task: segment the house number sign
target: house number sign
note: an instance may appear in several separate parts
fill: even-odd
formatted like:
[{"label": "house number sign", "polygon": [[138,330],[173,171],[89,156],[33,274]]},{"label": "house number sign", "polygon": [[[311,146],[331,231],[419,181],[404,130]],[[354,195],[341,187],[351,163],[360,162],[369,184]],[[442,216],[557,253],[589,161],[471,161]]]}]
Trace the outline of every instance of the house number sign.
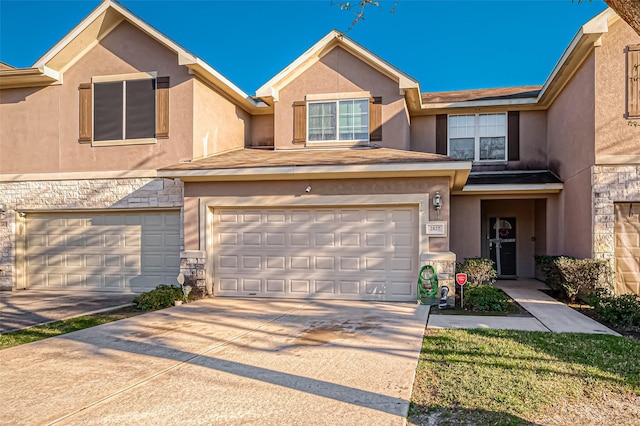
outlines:
[{"label": "house number sign", "polygon": [[425,226],[425,235],[436,237],[446,237],[446,221],[434,221],[432,222],[427,222]]}]

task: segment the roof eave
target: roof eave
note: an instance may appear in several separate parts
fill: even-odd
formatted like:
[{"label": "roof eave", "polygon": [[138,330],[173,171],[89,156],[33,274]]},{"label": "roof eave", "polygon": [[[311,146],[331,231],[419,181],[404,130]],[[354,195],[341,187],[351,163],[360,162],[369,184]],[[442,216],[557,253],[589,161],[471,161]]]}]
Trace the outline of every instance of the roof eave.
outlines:
[{"label": "roof eave", "polygon": [[546,80],[538,96],[538,101],[541,105],[548,106],[552,103],[588,57],[594,47],[598,46],[602,35],[608,32],[609,25],[620,18],[610,7],[599,14],[581,27],[570,43]]},{"label": "roof eave", "polygon": [[41,87],[63,82],[62,81],[62,77],[58,72],[47,67],[43,67],[41,68],[29,68],[9,69],[0,71],[0,89],[31,87]]},{"label": "roof eave", "polygon": [[559,193],[563,188],[563,183],[545,183],[543,184],[489,184],[467,185],[460,190],[456,191],[456,194],[461,195],[489,195],[487,194],[502,195],[546,194]]},{"label": "roof eave", "polygon": [[444,161],[429,163],[405,163],[362,165],[326,165],[292,166],[250,167],[224,169],[163,169],[158,171],[158,176],[166,178],[178,178],[185,182],[214,181],[287,180],[322,179],[370,178],[393,177],[433,177],[438,176],[451,177],[450,186],[454,189],[462,189],[469,175],[471,168],[471,162],[465,161]]}]

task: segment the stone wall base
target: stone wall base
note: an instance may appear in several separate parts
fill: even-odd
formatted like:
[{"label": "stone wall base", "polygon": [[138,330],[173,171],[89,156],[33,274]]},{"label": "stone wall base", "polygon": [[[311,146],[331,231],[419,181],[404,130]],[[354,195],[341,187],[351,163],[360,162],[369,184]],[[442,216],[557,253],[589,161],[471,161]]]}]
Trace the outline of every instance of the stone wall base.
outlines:
[{"label": "stone wall base", "polygon": [[428,264],[434,267],[438,278],[439,287],[447,286],[449,289],[449,296],[447,302],[448,306],[454,306],[455,302],[455,278],[456,254],[452,252],[443,252],[439,253],[422,253],[420,259],[421,267]]},{"label": "stone wall base", "polygon": [[187,250],[180,253],[180,271],[184,276],[185,280],[184,285],[192,286],[191,295],[196,298],[202,298],[212,294],[211,289],[207,289],[206,282],[205,263],[206,265],[206,252],[201,250]]}]

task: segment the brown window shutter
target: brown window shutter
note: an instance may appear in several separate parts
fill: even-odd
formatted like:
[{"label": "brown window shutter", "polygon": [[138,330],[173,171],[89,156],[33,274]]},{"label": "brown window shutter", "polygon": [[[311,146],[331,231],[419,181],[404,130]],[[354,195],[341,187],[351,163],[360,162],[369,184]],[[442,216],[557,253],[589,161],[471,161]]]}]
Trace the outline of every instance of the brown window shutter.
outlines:
[{"label": "brown window shutter", "polygon": [[369,118],[370,124],[370,141],[375,142],[382,141],[382,97],[373,97],[370,104]]},{"label": "brown window shutter", "polygon": [[508,114],[508,161],[519,161],[519,111],[509,111]]},{"label": "brown window shutter", "polygon": [[92,87],[91,83],[85,83],[79,85],[79,142],[92,142]]},{"label": "brown window shutter", "polygon": [[446,114],[441,114],[436,116],[436,154],[447,155],[448,131],[448,122]]},{"label": "brown window shutter", "polygon": [[634,46],[627,46],[626,50],[627,56],[626,60],[627,66],[627,75],[626,77],[627,87],[626,118],[636,118],[640,117],[640,45],[636,45]]},{"label": "brown window shutter", "polygon": [[297,101],[293,103],[293,123],[294,127],[293,132],[293,143],[306,143],[306,119],[307,121],[306,112],[306,101]]},{"label": "brown window shutter", "polygon": [[156,81],[157,82],[156,95],[156,138],[160,139],[169,137],[169,77],[158,77]]}]

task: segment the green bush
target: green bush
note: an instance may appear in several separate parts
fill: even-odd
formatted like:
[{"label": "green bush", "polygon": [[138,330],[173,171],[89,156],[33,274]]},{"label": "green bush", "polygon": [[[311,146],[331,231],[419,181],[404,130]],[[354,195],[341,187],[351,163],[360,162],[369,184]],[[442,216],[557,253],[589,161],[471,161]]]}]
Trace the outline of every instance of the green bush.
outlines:
[{"label": "green bush", "polygon": [[603,322],[623,327],[640,327],[640,298],[634,294],[628,294],[616,296],[606,296],[596,293],[590,302],[593,304],[596,317]]},{"label": "green bush", "polygon": [[157,310],[167,308],[173,305],[176,300],[184,300],[184,293],[181,286],[173,285],[160,284],[153,290],[141,294],[135,297],[132,302],[137,308],[147,311]]},{"label": "green bush", "polygon": [[608,262],[600,259],[576,259],[564,256],[537,256],[535,261],[545,276],[545,282],[553,289],[557,291],[561,291],[571,302],[575,302],[578,297],[584,300],[588,299],[590,295],[603,290],[610,289],[611,270]]},{"label": "green bush", "polygon": [[456,264],[456,273],[466,273],[467,275],[468,282],[475,285],[488,284],[492,285],[497,280],[497,273],[495,268],[495,264],[491,259],[479,258],[467,258],[462,262]]},{"label": "green bush", "polygon": [[544,276],[544,280],[547,285],[554,291],[563,292],[562,282],[563,280],[561,275],[555,263],[561,256],[535,256],[535,261],[537,267]]},{"label": "green bush", "polygon": [[509,305],[509,299],[507,295],[499,289],[494,287],[491,285],[471,285],[465,286],[464,295],[464,304],[465,308],[476,311],[506,311]]}]

